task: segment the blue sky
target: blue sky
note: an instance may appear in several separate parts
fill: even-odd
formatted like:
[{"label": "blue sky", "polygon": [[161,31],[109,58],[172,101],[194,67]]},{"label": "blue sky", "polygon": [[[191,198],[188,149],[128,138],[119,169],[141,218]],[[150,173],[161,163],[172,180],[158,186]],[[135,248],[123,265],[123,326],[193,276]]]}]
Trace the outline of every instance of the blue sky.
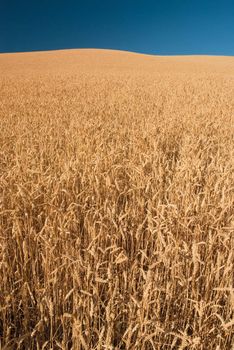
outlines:
[{"label": "blue sky", "polygon": [[103,48],[124,50],[163,55],[188,54],[234,55],[234,0],[122,0],[20,0],[0,0],[0,52],[11,52],[79,48]]}]

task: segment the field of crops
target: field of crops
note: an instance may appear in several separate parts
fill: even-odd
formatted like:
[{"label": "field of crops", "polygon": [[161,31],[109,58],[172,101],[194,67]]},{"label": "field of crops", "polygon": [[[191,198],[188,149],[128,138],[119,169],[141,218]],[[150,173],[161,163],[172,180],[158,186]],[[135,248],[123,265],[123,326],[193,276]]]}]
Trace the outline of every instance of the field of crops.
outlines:
[{"label": "field of crops", "polygon": [[234,349],[234,128],[234,57],[156,57],[125,52],[94,50],[72,50],[65,51],[0,55],[0,350],[72,349],[77,350],[230,350]]}]

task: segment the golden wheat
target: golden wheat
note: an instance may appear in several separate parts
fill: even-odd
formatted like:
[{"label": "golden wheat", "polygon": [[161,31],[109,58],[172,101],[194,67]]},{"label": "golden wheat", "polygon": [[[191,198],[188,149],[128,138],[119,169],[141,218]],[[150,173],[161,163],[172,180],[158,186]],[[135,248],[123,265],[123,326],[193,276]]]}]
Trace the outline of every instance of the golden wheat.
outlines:
[{"label": "golden wheat", "polygon": [[234,283],[233,279],[234,217],[233,119],[234,113],[234,57],[154,57],[121,52],[86,50],[0,55],[0,121],[0,314],[0,349],[88,349],[178,349],[231,350],[233,346]]}]

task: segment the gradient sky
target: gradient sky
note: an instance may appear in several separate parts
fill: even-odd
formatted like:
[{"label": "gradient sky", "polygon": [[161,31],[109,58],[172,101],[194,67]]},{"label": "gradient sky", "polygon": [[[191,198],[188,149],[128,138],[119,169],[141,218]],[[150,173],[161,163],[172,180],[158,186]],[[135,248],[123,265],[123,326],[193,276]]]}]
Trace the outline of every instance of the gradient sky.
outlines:
[{"label": "gradient sky", "polygon": [[10,52],[78,48],[103,48],[116,49],[163,55],[186,54],[234,55],[234,0],[82,0],[0,0],[0,52]]}]

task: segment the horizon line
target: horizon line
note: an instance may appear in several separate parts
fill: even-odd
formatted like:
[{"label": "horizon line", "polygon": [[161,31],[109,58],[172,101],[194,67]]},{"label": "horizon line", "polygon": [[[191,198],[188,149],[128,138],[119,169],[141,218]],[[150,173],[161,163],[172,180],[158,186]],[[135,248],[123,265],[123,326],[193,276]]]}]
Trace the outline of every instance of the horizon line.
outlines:
[{"label": "horizon line", "polygon": [[155,56],[207,56],[228,57],[234,57],[234,55],[224,54],[201,53],[150,53],[139,51],[135,51],[124,49],[109,48],[91,47],[73,47],[71,48],[65,48],[43,49],[35,49],[27,51],[28,50],[10,51],[0,51],[0,55],[7,54],[36,53],[49,52],[62,51],[83,50],[92,50],[109,51],[113,51],[131,53],[142,55]]}]

